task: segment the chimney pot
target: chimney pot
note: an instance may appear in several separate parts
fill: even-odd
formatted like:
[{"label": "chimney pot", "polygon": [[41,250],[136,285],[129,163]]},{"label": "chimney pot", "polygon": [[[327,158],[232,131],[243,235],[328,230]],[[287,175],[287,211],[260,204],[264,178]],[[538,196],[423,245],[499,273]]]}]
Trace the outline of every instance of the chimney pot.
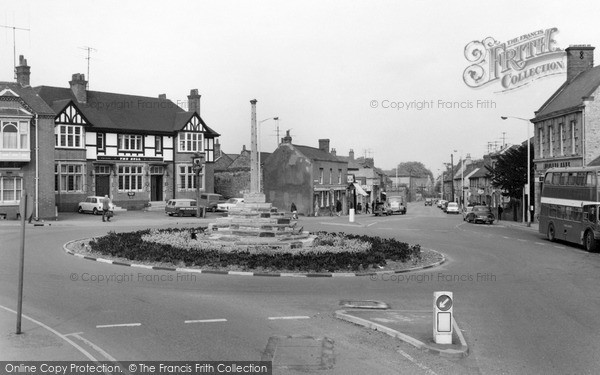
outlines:
[{"label": "chimney pot", "polygon": [[328,139],[319,139],[319,149],[325,152],[329,153],[330,140]]},{"label": "chimney pot", "polygon": [[87,81],[85,79],[85,75],[83,74],[77,73],[72,75],[72,79],[69,83],[72,91],[78,103],[87,103],[87,93],[86,89],[87,85]]},{"label": "chimney pot", "polygon": [[191,89],[190,91],[190,95],[188,95],[188,111],[192,112],[196,112],[199,116],[200,114],[200,103],[201,95],[198,94],[198,89]]},{"label": "chimney pot", "polygon": [[349,158],[350,160],[354,160],[354,153],[353,149],[350,149],[349,154]]},{"label": "chimney pot", "polygon": [[166,94],[159,94],[158,97],[160,99],[167,99]]},{"label": "chimney pot", "polygon": [[593,59],[593,55],[595,47],[587,45],[574,45],[576,46],[571,46],[566,49],[567,59],[567,82],[570,82],[581,73],[593,67],[594,63]]},{"label": "chimney pot", "polygon": [[290,135],[290,130],[286,130],[286,136],[282,138],[282,143],[292,144],[292,137]]},{"label": "chimney pot", "polygon": [[27,61],[22,54],[19,57],[19,66],[16,67],[16,71],[17,83],[21,84],[23,86],[29,86],[30,84],[30,68],[27,64]]}]

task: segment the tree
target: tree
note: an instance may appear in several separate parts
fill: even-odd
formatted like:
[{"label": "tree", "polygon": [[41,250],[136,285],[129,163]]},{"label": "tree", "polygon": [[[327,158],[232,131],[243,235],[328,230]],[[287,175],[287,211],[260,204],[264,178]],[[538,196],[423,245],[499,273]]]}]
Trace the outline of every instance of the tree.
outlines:
[{"label": "tree", "polygon": [[[527,161],[527,144],[515,148],[511,148],[497,158],[494,168],[487,165],[485,166],[489,173],[485,176],[490,179],[493,187],[501,189],[503,191],[502,195],[520,201],[523,194],[523,189],[527,181],[527,171],[526,167]],[[533,184],[530,185],[530,201],[533,202]],[[516,221],[517,207],[515,204],[513,212]],[[530,161],[530,175],[534,176],[532,165]],[[530,145],[531,149],[531,155],[534,155],[533,145]]]}]

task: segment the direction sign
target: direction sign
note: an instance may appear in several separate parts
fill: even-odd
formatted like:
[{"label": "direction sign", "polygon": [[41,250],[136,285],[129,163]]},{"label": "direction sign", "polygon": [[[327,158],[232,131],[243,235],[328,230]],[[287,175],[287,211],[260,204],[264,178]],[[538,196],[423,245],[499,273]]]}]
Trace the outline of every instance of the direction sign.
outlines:
[{"label": "direction sign", "polygon": [[24,190],[21,198],[19,206],[19,213],[20,217],[25,219],[26,221],[33,213],[34,206],[32,196],[27,194]]},{"label": "direction sign", "polygon": [[452,298],[447,295],[441,295],[437,298],[436,303],[436,305],[440,311],[448,311],[452,306]]},{"label": "direction sign", "polygon": [[438,344],[452,344],[453,328],[452,320],[453,321],[452,313],[453,315],[453,292],[440,291],[438,292],[434,292],[433,305],[433,331],[434,341]]}]

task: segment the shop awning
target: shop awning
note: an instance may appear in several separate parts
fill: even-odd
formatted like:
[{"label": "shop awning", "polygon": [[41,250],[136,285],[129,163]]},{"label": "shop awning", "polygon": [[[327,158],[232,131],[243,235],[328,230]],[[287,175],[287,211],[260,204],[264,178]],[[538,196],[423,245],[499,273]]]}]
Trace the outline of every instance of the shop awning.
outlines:
[{"label": "shop awning", "polygon": [[357,193],[363,196],[368,196],[368,195],[362,188],[358,183],[352,183]]}]

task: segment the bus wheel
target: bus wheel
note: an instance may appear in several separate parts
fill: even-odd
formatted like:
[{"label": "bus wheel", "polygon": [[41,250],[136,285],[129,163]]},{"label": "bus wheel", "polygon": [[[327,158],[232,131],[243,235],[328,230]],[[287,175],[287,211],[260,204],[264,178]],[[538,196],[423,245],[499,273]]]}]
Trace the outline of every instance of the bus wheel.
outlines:
[{"label": "bus wheel", "polygon": [[594,235],[592,231],[587,231],[585,235],[585,247],[587,251],[591,252],[595,252],[597,248],[597,243],[594,237]]},{"label": "bus wheel", "polygon": [[555,229],[553,224],[549,224],[548,230],[547,233],[548,240],[552,241],[553,243],[556,239],[555,234]]}]

